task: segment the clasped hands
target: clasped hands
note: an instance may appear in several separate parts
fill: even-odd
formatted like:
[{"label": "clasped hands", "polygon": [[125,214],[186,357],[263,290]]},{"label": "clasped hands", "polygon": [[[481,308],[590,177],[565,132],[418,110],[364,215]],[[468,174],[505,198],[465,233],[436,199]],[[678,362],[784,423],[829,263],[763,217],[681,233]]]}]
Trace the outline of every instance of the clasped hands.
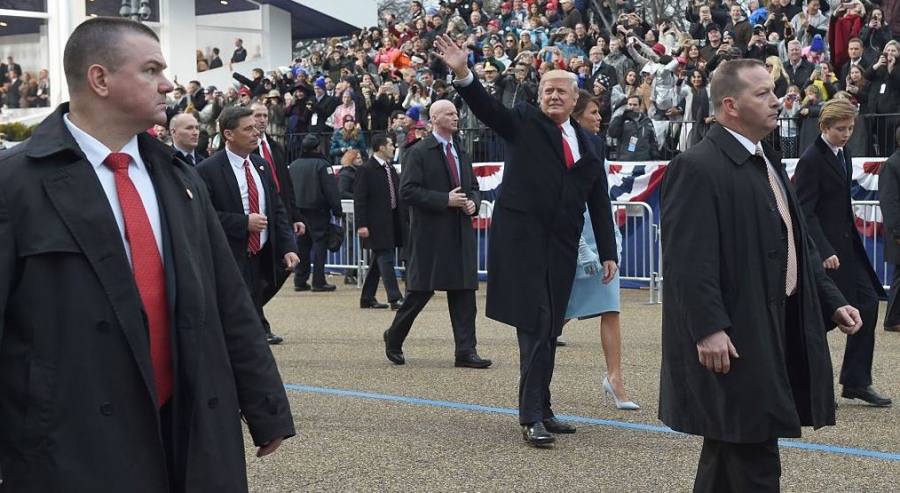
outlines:
[{"label": "clasped hands", "polygon": [[[703,366],[717,373],[729,373],[731,365],[731,358],[740,359],[739,355],[729,336],[724,330],[720,330],[700,340],[696,344],[699,362]],[[842,332],[848,335],[852,335],[860,329],[862,322],[858,310],[850,305],[846,305],[837,309],[832,316],[832,320]]]},{"label": "clasped hands", "polygon": [[459,208],[463,210],[466,215],[472,215],[475,213],[476,209],[475,203],[467,197],[465,193],[460,192],[461,187],[456,187],[448,193],[448,207],[453,208]]}]

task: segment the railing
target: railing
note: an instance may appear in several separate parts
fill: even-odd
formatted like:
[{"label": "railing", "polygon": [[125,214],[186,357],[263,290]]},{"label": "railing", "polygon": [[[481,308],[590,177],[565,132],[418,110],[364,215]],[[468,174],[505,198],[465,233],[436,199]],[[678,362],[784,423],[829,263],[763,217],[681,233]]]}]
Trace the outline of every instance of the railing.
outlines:
[{"label": "railing", "polygon": [[[651,206],[643,202],[613,202],[614,216],[623,238],[619,274],[624,287],[647,287],[649,295],[648,304],[658,304],[663,302],[663,292],[661,232]],[[886,290],[890,289],[890,282],[893,265],[883,260],[883,235],[882,218],[878,200],[853,201],[854,213],[863,232],[861,238],[869,256],[870,262]],[[354,223],[353,200],[342,200],[344,213],[342,224],[345,229],[345,242],[340,252],[330,253],[325,267],[332,270],[344,270],[356,272],[360,287],[367,274],[368,252],[361,247]],[[487,275],[488,227],[476,228],[478,273],[483,280]],[[492,215],[493,203],[489,201],[482,201],[478,222],[483,226],[487,226]],[[395,268],[402,277],[405,270],[399,248],[395,258]]]},{"label": "railing", "polygon": [[[661,250],[660,234],[651,206],[643,202],[613,202],[613,208],[623,237],[622,244],[622,255],[619,274],[626,287],[647,287],[649,292],[649,303],[662,303]],[[345,231],[345,240],[344,245],[339,252],[329,252],[326,268],[332,270],[340,270],[356,272],[359,287],[364,282],[368,269],[368,251],[362,248],[355,228],[353,200],[342,200],[344,214],[341,221]],[[494,203],[482,200],[479,216],[476,220],[477,264],[480,278],[485,280],[487,273],[487,264],[489,220],[492,215]],[[395,253],[395,269],[403,276],[405,269],[401,260],[401,252],[399,248]]]}]

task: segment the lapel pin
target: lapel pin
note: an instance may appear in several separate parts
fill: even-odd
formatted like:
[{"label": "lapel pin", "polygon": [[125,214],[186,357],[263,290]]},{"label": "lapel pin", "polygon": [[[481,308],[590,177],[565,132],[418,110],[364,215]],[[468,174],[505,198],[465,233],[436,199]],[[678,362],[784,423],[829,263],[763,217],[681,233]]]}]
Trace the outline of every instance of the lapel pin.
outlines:
[{"label": "lapel pin", "polygon": [[259,166],[259,170],[262,171],[264,171],[264,167],[263,166]]},{"label": "lapel pin", "polygon": [[186,194],[190,200],[193,200],[193,195],[190,189],[186,189]]}]

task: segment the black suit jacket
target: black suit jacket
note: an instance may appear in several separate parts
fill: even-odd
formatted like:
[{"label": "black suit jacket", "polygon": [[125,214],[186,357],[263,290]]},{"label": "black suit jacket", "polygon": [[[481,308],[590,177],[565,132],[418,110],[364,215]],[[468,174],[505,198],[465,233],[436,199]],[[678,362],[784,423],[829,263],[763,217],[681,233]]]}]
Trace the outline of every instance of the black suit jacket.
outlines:
[{"label": "black suit jacket", "polygon": [[400,195],[400,176],[391,164],[390,169],[397,208],[391,209],[389,183],[384,169],[373,156],[365,163],[358,168],[354,185],[354,215],[356,228],[369,228],[369,238],[363,239],[362,243],[365,248],[376,249],[391,249],[404,245],[404,228],[406,221],[405,207],[402,203]]},{"label": "black suit jacket", "polygon": [[784,68],[791,78],[791,83],[798,86],[802,90],[808,83],[814,68],[810,62],[804,58],[801,58],[801,62],[795,70],[789,61],[784,64]]},{"label": "black suit jacket", "polygon": [[575,274],[578,243],[583,228],[585,203],[590,212],[601,260],[617,261],[617,252],[610,211],[611,209],[602,158],[594,153],[581,128],[574,119],[570,120],[578,136],[581,159],[570,169],[566,168],[561,134],[555,123],[533,105],[520,102],[510,110],[488,95],[476,78],[468,87],[458,87],[458,91],[476,116],[506,141],[504,177],[493,213],[488,260],[488,284],[486,316],[501,322],[525,329],[531,328],[537,318],[538,307],[549,297],[555,335],[560,333]]},{"label": "black suit jacket", "polygon": [[[851,64],[850,59],[840,67],[839,78],[839,84],[842,89],[846,88],[846,79],[849,74]],[[864,76],[867,69],[872,66],[872,62],[866,56],[862,56],[858,65],[860,66],[861,72]]]},{"label": "black suit jacket", "polygon": [[[851,157],[845,145],[844,152],[845,162],[842,164],[820,136],[807,148],[798,161],[794,179],[798,197],[809,227],[809,233],[823,260],[836,255],[840,262],[840,269],[826,271],[845,295],[856,291],[854,269],[867,269],[876,293],[884,295],[883,287],[872,267],[856,226],[855,217],[851,204]],[[835,327],[829,318],[825,320],[829,329]]]},{"label": "black suit jacket", "polygon": [[[247,251],[249,239],[248,224],[248,217],[244,212],[237,181],[227,156],[227,152],[223,150],[215,154],[196,167],[197,171],[206,183],[213,207],[217,212],[227,238],[230,249],[239,266],[243,266],[247,259]],[[296,252],[290,222],[285,209],[277,192],[266,161],[257,155],[251,154],[247,156],[260,176],[265,192],[268,239],[266,245],[270,248],[263,248],[262,253],[269,252],[265,259],[267,264],[265,281],[274,283],[277,276],[276,269],[284,270],[283,257],[289,252]]]},{"label": "black suit jacket", "polygon": [[[154,388],[146,315],[110,205],[96,175],[63,122],[69,104],[64,103],[36,128],[33,138],[0,155],[0,395],[0,462],[5,488],[14,491],[126,491],[148,493],[168,490],[166,461]],[[292,416],[280,376],[202,180],[174,151],[147,134],[138,135],[139,150],[150,174],[160,207],[175,375],[172,412],[183,439],[175,441],[181,469],[190,464],[186,490],[246,492],[245,455],[240,420],[243,415],[256,445],[294,433]],[[104,464],[104,474],[97,474],[96,464]]]}]

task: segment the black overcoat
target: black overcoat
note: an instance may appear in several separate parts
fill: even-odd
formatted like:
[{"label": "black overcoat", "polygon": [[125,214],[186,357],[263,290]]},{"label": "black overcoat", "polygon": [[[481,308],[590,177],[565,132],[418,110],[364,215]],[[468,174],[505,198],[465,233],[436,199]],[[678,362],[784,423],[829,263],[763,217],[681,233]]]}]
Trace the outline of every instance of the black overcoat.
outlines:
[{"label": "black overcoat", "polygon": [[[477,264],[477,241],[471,217],[461,209],[448,207],[449,192],[456,187],[441,144],[432,134],[424,138],[407,151],[401,174],[401,194],[404,202],[409,208],[410,221],[408,256],[407,287],[413,291],[453,290],[474,290],[478,289]],[[455,140],[453,144],[459,157],[458,166],[461,176],[460,191],[477,205],[473,216],[477,215],[481,202],[481,195],[470,157]]]},{"label": "black overcoat", "polygon": [[895,264],[900,264],[900,246],[894,242],[900,238],[900,149],[898,149],[882,165],[878,181],[880,206],[884,224],[884,257],[886,261]]},{"label": "black overcoat", "polygon": [[406,217],[405,208],[400,196],[400,176],[391,164],[390,169],[397,207],[391,210],[390,191],[387,177],[384,167],[373,157],[357,169],[354,187],[354,222],[357,229],[365,227],[369,229],[369,237],[362,239],[362,248],[377,249],[391,249],[404,246],[406,234]]},{"label": "black overcoat", "polygon": [[617,261],[617,252],[610,211],[610,203],[602,158],[594,153],[586,138],[586,133],[573,118],[571,123],[577,133],[581,157],[570,170],[566,168],[561,133],[556,124],[533,105],[521,102],[510,110],[488,94],[476,79],[467,87],[458,87],[458,91],[475,115],[506,141],[503,184],[493,210],[488,252],[488,277],[486,315],[490,318],[516,327],[533,328],[540,307],[549,291],[554,336],[560,335],[576,269],[577,248],[584,221],[585,203],[590,212],[601,260]]},{"label": "black overcoat", "polygon": [[[873,268],[856,227],[855,216],[852,208],[850,191],[852,178],[849,166],[852,158],[845,147],[845,162],[841,164],[820,135],[801,155],[793,178],[797,195],[808,225],[811,238],[823,259],[836,255],[841,263],[837,270],[825,270],[851,304],[858,302],[852,294],[856,292],[854,272],[861,268],[866,271],[876,293],[885,297],[884,290]],[[827,317],[824,321],[826,329],[833,329],[836,325]]]},{"label": "black overcoat", "polygon": [[[784,315],[787,235],[768,180],[767,170],[723,126],[715,124],[700,143],[675,157],[668,166],[661,185],[661,225],[666,301],[663,305],[662,355],[659,418],[674,430],[734,443],[758,443],[773,437],[799,437],[801,425],[821,426],[835,424],[832,366],[819,301],[832,312],[846,303],[834,283],[825,275],[818,252],[808,237],[808,229],[792,186],[787,187],[798,257],[798,286],[796,294],[800,326],[785,328]],[[696,342],[720,330],[727,331],[740,357],[732,360],[730,373],[720,375],[698,364]],[[789,182],[778,154],[764,145],[769,162],[776,163],[782,183]],[[785,347],[785,330],[803,332],[790,338],[804,343]],[[799,356],[786,358],[788,352]]]},{"label": "black overcoat", "polygon": [[[31,139],[9,151],[0,152],[0,458],[4,490],[21,492],[119,492],[156,493],[168,491],[165,448],[161,439],[145,314],[116,221],[99,180],[61,119],[69,104],[64,104],[38,126]],[[243,415],[256,445],[295,433],[286,393],[260,324],[202,180],[175,151],[145,133],[138,136],[140,152],[153,181],[162,214],[164,254],[176,375],[172,411],[184,433],[175,446],[186,467],[186,492],[247,492],[245,453],[240,421]]]}]

